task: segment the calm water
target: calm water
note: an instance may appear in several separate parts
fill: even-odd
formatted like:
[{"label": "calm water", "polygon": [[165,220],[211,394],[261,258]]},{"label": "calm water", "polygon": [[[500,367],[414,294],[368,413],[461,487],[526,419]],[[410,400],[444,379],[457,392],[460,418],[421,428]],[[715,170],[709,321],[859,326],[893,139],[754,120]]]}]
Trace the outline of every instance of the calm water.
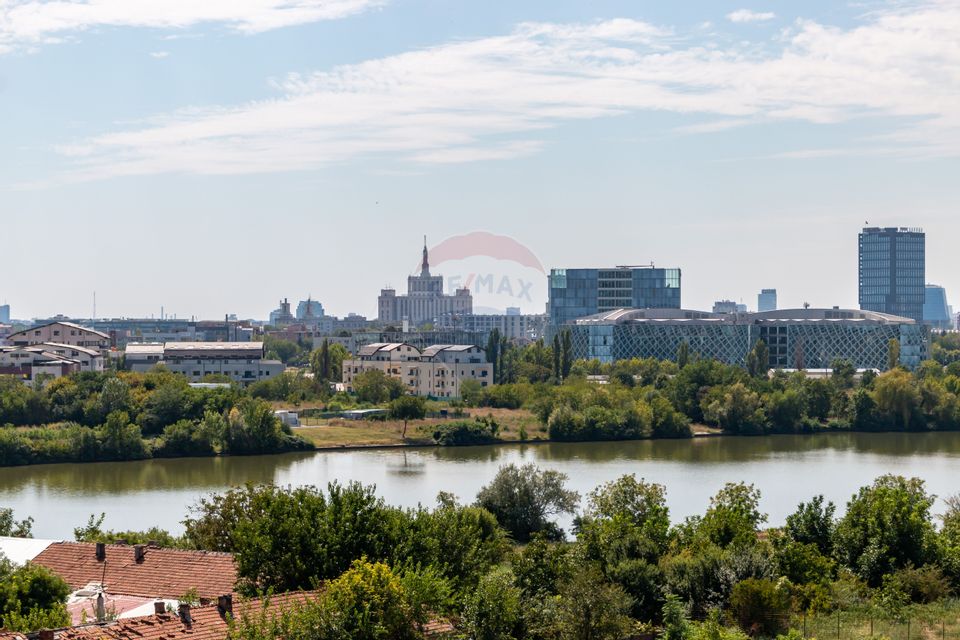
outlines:
[{"label": "calm water", "polygon": [[433,504],[438,490],[452,491],[464,500],[472,500],[479,488],[490,480],[500,465],[512,462],[530,462],[567,473],[572,487],[584,494],[603,482],[631,472],[666,486],[673,520],[703,511],[711,495],[727,481],[754,482],[763,492],[762,504],[774,525],[781,524],[798,502],[821,492],[841,506],[857,488],[886,472],[923,477],[930,491],[943,497],[960,491],[960,433],[925,434],[833,434],[747,438],[705,438],[692,441],[651,441],[327,452],[253,457],[163,460],[140,462],[55,465],[0,469],[0,506],[14,507],[19,517],[34,516],[36,537],[71,538],[73,527],[84,523],[91,513],[107,512],[106,526],[116,529],[142,529],[154,525],[180,533],[183,515],[199,496],[248,482],[322,486],[330,480],[372,482],[388,503],[399,505]]}]

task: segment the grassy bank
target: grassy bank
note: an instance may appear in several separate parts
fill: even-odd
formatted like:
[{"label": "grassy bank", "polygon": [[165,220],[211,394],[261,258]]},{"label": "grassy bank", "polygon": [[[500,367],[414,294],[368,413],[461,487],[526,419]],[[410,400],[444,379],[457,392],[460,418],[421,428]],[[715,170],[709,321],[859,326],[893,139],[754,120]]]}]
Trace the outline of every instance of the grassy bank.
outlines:
[{"label": "grassy bank", "polygon": [[[408,421],[406,438],[403,437],[403,420],[371,420],[319,419],[304,418],[302,428],[296,429],[296,434],[306,439],[319,448],[374,446],[420,446],[434,443],[433,434],[438,428],[451,423],[451,419],[430,418]],[[491,417],[501,426],[496,440],[500,442],[541,441],[549,439],[546,430],[533,413],[524,409],[473,409],[470,416]]]}]

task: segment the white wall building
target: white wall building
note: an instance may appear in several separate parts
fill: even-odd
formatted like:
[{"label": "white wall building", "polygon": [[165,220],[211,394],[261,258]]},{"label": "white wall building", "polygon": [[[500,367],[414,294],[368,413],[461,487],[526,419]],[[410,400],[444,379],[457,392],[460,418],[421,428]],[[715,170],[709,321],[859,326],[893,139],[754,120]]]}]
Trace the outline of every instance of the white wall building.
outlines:
[{"label": "white wall building", "polygon": [[473,345],[434,345],[420,351],[414,346],[404,343],[373,343],[360,348],[357,357],[343,362],[342,377],[346,390],[354,392],[353,382],[357,375],[369,370],[377,369],[402,382],[410,394],[438,398],[458,398],[461,394],[461,386],[464,380],[476,380],[484,387],[492,384],[493,365],[486,362],[484,351]]},{"label": "white wall building", "polygon": [[108,334],[69,322],[58,321],[44,325],[36,326],[8,335],[8,342],[16,346],[24,346],[48,343],[54,343],[96,349],[102,352],[109,350],[110,346],[110,338]]},{"label": "white wall building", "polygon": [[126,365],[133,371],[146,371],[159,364],[174,372],[184,374],[191,382],[198,382],[208,374],[219,374],[227,376],[236,382],[246,385],[273,378],[283,373],[285,367],[280,361],[264,359],[264,347],[262,342],[173,342],[164,344],[129,344],[125,352]]},{"label": "white wall building", "polygon": [[104,368],[104,358],[99,350],[69,345],[53,343],[23,346],[0,346],[0,374],[16,376],[30,383],[36,382],[40,377],[49,377],[56,378],[78,372],[102,372]]}]

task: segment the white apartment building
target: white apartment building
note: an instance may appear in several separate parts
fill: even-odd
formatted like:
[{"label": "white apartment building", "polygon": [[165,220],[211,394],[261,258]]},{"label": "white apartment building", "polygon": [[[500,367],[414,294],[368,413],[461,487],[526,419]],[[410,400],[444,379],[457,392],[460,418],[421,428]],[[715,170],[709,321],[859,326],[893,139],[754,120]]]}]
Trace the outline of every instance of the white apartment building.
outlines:
[{"label": "white apartment building", "polygon": [[360,347],[357,357],[343,362],[343,382],[347,391],[354,392],[353,383],[356,376],[371,369],[377,369],[401,381],[411,395],[441,398],[458,398],[461,394],[461,386],[464,380],[477,380],[483,387],[492,384],[493,365],[485,361],[484,350],[473,345],[433,345],[421,351],[407,343],[374,343]]},{"label": "white apartment building", "polygon": [[125,351],[125,362],[132,371],[146,371],[159,364],[174,372],[183,374],[192,382],[198,382],[207,374],[221,374],[229,377],[236,382],[246,385],[273,378],[283,373],[285,367],[280,361],[264,359],[264,347],[262,342],[170,342],[163,344],[128,344]]},{"label": "white apartment building", "polygon": [[17,376],[28,382],[34,382],[41,376],[58,377],[80,372],[102,372],[104,368],[104,358],[99,350],[57,343],[47,343],[27,346],[0,346],[0,374]]},{"label": "white apartment building", "polygon": [[110,349],[110,336],[105,333],[91,329],[69,322],[58,321],[44,325],[36,326],[9,335],[6,341],[15,346],[24,346],[51,343],[94,349],[104,352]]}]

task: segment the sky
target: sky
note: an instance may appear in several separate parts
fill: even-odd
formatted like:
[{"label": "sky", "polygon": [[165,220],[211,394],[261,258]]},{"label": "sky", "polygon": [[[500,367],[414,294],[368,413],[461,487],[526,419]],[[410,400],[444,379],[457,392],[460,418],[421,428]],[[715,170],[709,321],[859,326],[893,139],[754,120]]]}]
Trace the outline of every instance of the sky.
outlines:
[{"label": "sky", "polygon": [[733,299],[754,308],[760,288],[778,288],[781,306],[857,306],[857,233],[863,225],[923,227],[927,234],[927,281],[944,285],[952,302],[960,287],[956,248],[960,232],[960,0],[863,2],[486,0],[0,0],[0,304],[8,302],[14,317],[89,316],[108,317],[160,316],[266,318],[280,298],[321,300],[327,313],[376,315],[376,294],[387,284],[404,291],[406,276],[417,271],[424,234],[431,248],[450,238],[481,233],[508,238],[540,259],[537,270],[503,257],[465,255],[432,268],[456,282],[535,280],[535,296],[515,300],[524,311],[541,312],[548,269],[653,263],[682,269],[683,307],[709,310],[714,300]]}]

